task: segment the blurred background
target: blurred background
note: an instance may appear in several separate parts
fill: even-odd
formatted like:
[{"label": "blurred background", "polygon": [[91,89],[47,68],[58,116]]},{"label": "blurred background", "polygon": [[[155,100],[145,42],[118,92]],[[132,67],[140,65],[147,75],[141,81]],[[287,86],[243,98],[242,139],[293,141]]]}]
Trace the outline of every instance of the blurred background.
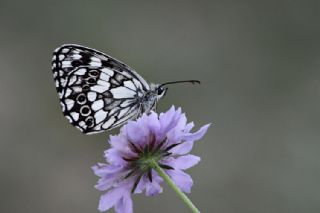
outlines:
[{"label": "blurred background", "polygon": [[[200,86],[182,85],[171,86],[166,96],[159,104],[159,111],[166,111],[172,104],[183,107],[189,119],[199,126],[210,122],[214,124],[204,139],[196,143],[192,153],[202,157],[201,163],[188,171],[193,176],[194,184],[190,197],[203,212],[222,213],[320,212],[320,38],[320,1],[279,0],[247,1],[228,0],[128,1],[105,0],[91,1],[0,0],[0,173],[0,213],[42,213],[97,212],[98,201],[101,193],[93,187],[98,179],[89,168],[97,162],[103,162],[102,154],[104,149],[108,148],[107,141],[109,134],[116,134],[118,130],[90,136],[83,135],[64,118],[61,111],[51,71],[51,58],[53,49],[65,43],[76,43],[100,50],[126,63],[137,70],[147,81],[159,83],[173,80],[196,79],[203,81]],[[165,186],[164,193],[156,197],[134,196],[134,212],[178,212],[189,212],[171,189]]]}]

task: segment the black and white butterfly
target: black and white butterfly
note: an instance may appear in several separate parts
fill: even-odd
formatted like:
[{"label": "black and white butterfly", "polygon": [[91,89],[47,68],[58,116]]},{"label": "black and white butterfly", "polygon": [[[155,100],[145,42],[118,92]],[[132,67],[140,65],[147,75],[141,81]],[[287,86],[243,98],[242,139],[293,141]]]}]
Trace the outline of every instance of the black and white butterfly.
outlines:
[{"label": "black and white butterfly", "polygon": [[123,124],[130,119],[136,118],[143,113],[154,109],[158,100],[163,97],[167,90],[164,86],[168,84],[184,82],[199,83],[199,81],[192,80],[186,81],[170,82],[158,85],[156,84],[149,84],[134,70],[123,63],[99,51],[78,45],[70,44],[66,44],[56,49],[53,54],[52,65],[53,74],[63,113],[70,123],[79,129],[84,133],[91,134],[100,132],[114,128]]}]

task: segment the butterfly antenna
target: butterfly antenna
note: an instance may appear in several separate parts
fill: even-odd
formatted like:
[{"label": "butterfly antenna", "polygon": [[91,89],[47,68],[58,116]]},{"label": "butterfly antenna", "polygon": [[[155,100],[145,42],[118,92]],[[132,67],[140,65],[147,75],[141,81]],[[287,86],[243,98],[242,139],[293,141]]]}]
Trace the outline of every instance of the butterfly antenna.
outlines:
[{"label": "butterfly antenna", "polygon": [[159,85],[159,87],[161,87],[165,85],[171,84],[184,83],[190,83],[195,84],[196,83],[200,84],[200,81],[196,80],[182,80],[184,81],[179,81],[167,82]]}]

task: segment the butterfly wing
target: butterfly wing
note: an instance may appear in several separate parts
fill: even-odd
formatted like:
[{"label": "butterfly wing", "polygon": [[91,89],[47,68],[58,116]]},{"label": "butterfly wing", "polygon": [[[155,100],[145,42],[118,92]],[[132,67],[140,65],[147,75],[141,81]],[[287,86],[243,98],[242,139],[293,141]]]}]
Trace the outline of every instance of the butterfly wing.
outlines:
[{"label": "butterfly wing", "polygon": [[131,68],[119,61],[101,52],[85,47],[77,45],[63,45],[55,50],[53,56],[52,65],[53,73],[62,108],[64,114],[71,124],[75,126],[83,132],[87,134],[96,133],[114,128],[124,123],[128,120],[138,115],[140,104],[136,101],[146,93],[150,88],[147,82]]}]

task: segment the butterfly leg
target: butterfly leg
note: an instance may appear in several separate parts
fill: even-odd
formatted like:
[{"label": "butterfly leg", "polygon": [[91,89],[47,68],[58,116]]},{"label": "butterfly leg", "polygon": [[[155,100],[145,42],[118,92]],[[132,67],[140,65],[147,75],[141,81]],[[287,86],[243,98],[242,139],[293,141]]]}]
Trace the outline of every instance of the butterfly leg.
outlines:
[{"label": "butterfly leg", "polygon": [[156,112],[157,110],[157,102],[155,102],[151,110]]}]

